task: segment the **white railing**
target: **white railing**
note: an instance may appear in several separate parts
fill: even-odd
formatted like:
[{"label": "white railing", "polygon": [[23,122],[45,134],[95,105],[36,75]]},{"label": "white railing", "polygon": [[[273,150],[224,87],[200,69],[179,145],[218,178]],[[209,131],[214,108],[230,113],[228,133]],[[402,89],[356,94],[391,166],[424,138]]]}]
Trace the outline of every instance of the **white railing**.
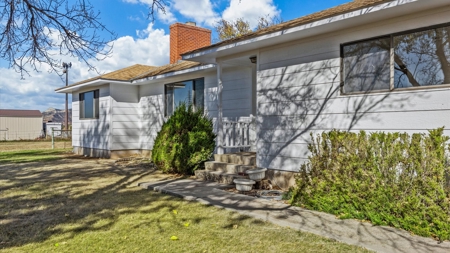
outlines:
[{"label": "white railing", "polygon": [[255,139],[254,118],[251,114],[250,117],[228,118],[223,118],[223,148],[254,149]]}]

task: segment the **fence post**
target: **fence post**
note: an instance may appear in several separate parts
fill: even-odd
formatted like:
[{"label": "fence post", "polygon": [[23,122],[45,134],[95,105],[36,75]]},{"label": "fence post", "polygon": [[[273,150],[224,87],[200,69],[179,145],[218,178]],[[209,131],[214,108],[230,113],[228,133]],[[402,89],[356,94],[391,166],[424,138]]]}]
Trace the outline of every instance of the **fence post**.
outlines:
[{"label": "fence post", "polygon": [[54,128],[52,128],[52,149],[54,149]]}]

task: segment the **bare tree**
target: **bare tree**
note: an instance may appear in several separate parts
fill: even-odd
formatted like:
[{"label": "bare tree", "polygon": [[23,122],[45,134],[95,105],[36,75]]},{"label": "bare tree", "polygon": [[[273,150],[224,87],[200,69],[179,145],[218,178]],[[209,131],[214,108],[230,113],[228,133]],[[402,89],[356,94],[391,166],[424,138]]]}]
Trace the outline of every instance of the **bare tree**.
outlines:
[{"label": "bare tree", "polygon": [[[89,1],[78,0],[71,4],[66,0],[4,0],[0,5],[0,58],[7,61],[9,65],[22,75],[29,73],[30,69],[37,71],[41,63],[46,63],[54,70],[61,67],[60,56],[65,55],[76,57],[85,63],[91,68],[93,67],[89,59],[101,60],[110,55],[112,47],[111,41],[115,38],[115,34],[106,28],[99,20],[99,12],[95,12]],[[97,32],[104,31],[110,35],[110,39],[103,39]]]},{"label": "bare tree", "polygon": [[258,23],[256,29],[252,30],[248,21],[247,21],[242,18],[240,18],[234,21],[228,21],[224,19],[218,21],[215,27],[214,27],[219,36],[218,40],[221,41],[239,37],[246,34],[264,29],[283,22],[282,18],[276,17],[270,17],[269,15],[263,16],[258,19]]},{"label": "bare tree", "polygon": [[165,0],[152,0],[152,3],[149,9],[148,15],[147,18],[153,22],[154,22],[155,18],[155,11],[159,11],[164,14],[166,14],[166,8],[167,4]]},{"label": "bare tree", "polygon": [[263,16],[258,19],[258,24],[256,29],[255,29],[256,31],[268,28],[270,27],[284,22],[282,18],[278,16],[271,17],[270,15],[265,15],[267,16]]},{"label": "bare tree", "polygon": [[230,39],[242,36],[243,35],[252,32],[249,22],[241,18],[238,19],[234,21],[228,21],[222,18],[219,22],[218,20],[216,27],[215,25],[215,30],[216,30],[219,36],[219,40],[221,41]]},{"label": "bare tree", "polygon": [[[112,42],[116,37],[115,33],[104,26],[99,17],[100,12],[95,11],[89,0],[2,0],[0,4],[0,58],[8,62],[10,68],[14,68],[22,77],[31,70],[37,71],[42,63],[49,65],[52,70],[56,70],[61,67],[60,56],[70,56],[75,57],[86,64],[91,69],[96,69],[92,64],[92,59],[101,60],[109,56],[112,52]],[[166,0],[153,0],[148,15],[148,19],[154,20],[154,12],[159,10],[165,13]],[[107,40],[99,32],[106,33]]]}]

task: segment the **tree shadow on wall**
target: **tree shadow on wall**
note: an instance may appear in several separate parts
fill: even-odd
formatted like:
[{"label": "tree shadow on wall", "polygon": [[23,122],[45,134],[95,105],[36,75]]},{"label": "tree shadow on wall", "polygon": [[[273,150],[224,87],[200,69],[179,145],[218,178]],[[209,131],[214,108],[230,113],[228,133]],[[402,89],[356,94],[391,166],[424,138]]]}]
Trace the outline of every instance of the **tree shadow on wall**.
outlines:
[{"label": "tree shadow on wall", "polygon": [[[421,94],[397,96],[389,92],[374,93],[366,91],[355,95],[345,95],[341,94],[340,69],[338,61],[329,59],[320,61],[265,70],[260,72],[257,92],[258,102],[258,110],[256,122],[257,136],[258,166],[277,169],[297,170],[309,157],[308,145],[311,133],[318,133],[335,129],[350,131],[369,130],[376,130],[381,125],[388,129],[391,122],[386,121],[380,112],[388,112],[398,111],[412,104],[411,98],[425,97]],[[374,84],[370,81],[369,86]]]}]

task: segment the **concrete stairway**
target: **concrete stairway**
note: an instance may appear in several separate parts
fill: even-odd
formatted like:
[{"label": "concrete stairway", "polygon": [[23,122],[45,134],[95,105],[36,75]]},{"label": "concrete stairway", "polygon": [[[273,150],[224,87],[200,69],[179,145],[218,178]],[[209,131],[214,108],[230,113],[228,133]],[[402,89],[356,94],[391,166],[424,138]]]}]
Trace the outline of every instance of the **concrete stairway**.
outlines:
[{"label": "concrete stairway", "polygon": [[239,178],[239,179],[248,178],[245,173],[248,169],[252,169],[256,167],[256,153],[252,152],[240,152],[242,153],[225,154],[221,155],[215,154],[214,157],[214,161],[205,162],[205,170],[199,170],[195,171],[195,175],[196,179],[207,181],[214,181],[222,184],[233,185],[233,180]]}]

